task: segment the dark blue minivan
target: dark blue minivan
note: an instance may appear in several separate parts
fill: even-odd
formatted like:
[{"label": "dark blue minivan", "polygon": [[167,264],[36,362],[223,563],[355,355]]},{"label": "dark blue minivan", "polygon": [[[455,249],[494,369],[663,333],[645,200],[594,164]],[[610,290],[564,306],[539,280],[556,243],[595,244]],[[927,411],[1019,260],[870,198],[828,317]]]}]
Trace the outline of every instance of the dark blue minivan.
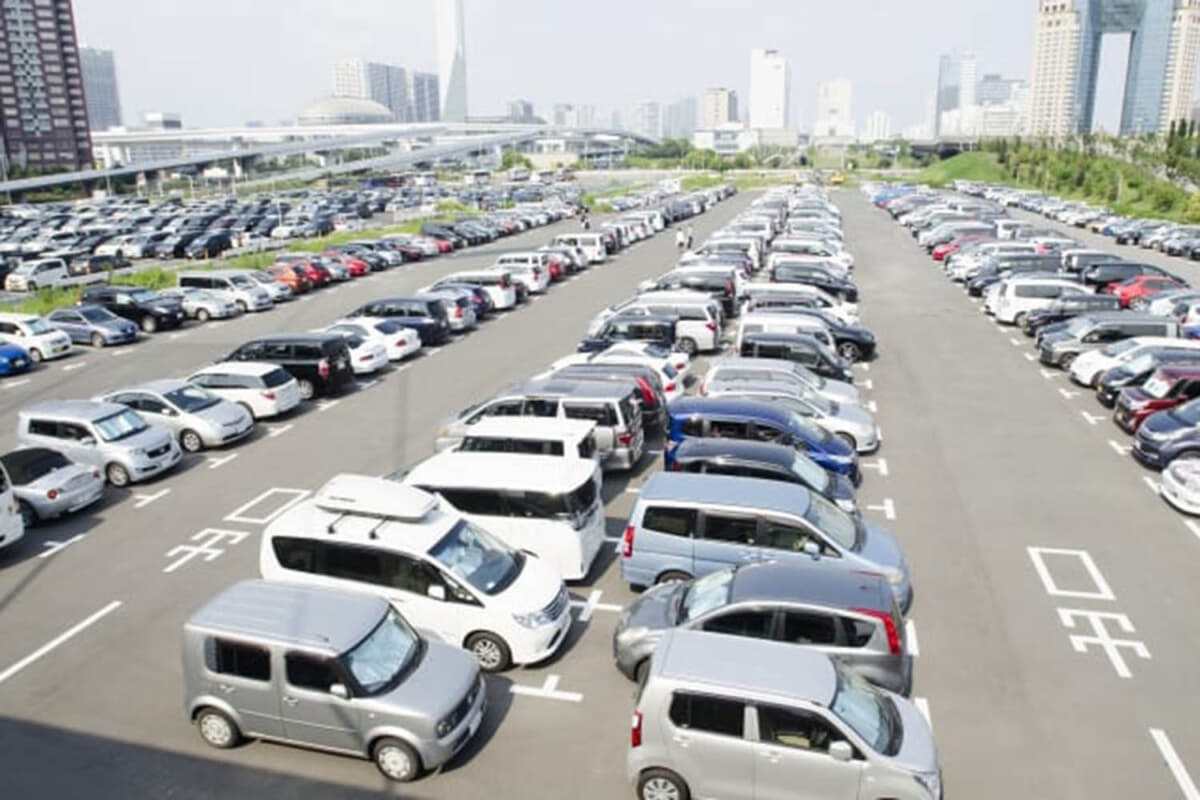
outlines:
[{"label": "dark blue minivan", "polygon": [[689,437],[723,438],[769,442],[792,446],[826,469],[849,477],[857,487],[862,481],[857,456],[853,449],[837,436],[777,404],[754,400],[689,396],[677,399],[668,405],[668,439],[664,454],[666,468],[672,470],[675,446]]}]

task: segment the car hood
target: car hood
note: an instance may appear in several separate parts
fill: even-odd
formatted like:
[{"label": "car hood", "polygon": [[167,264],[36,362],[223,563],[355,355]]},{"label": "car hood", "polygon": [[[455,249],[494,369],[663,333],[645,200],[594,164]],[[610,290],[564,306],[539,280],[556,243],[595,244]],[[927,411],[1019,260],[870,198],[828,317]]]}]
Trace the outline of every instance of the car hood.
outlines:
[{"label": "car hood", "polygon": [[864,558],[881,567],[900,570],[907,576],[907,566],[904,560],[901,549],[893,536],[883,529],[868,522],[864,522],[861,546],[857,552]]},{"label": "car hood", "polygon": [[901,719],[902,737],[899,751],[890,758],[913,772],[934,773],[939,770],[939,764],[937,750],[929,723],[913,703],[900,696],[891,693],[887,696],[895,706]]},{"label": "car hood", "polygon": [[222,400],[214,405],[192,414],[196,417],[216,426],[221,426],[227,424],[236,425],[246,421],[248,414],[245,409],[233,402],[226,400]]},{"label": "car hood", "polygon": [[1188,427],[1168,411],[1161,411],[1148,416],[1138,430],[1138,438],[1163,438],[1173,436]]},{"label": "car hood", "polygon": [[151,425],[145,430],[139,433],[117,441],[102,443],[106,446],[117,446],[131,449],[140,448],[147,450],[152,450],[172,443],[172,436],[164,429]]},{"label": "car hood", "polygon": [[849,383],[832,380],[826,380],[823,386],[817,391],[823,396],[840,404],[846,404],[857,405],[861,399],[858,389]]},{"label": "car hood", "polygon": [[97,322],[85,319],[85,324],[94,328],[99,328],[116,332],[123,332],[136,331],[137,327],[134,323],[120,318],[116,318]]},{"label": "car hood", "polygon": [[660,631],[675,626],[673,610],[678,595],[685,590],[686,584],[672,581],[654,586],[643,592],[620,616],[617,627],[618,634],[625,630],[641,628],[650,631]]},{"label": "car hood", "polygon": [[1106,370],[1115,364],[1117,360],[1096,349],[1079,355],[1072,365],[1072,371],[1082,375],[1089,375],[1100,370]]},{"label": "car hood", "polygon": [[547,563],[537,556],[526,554],[525,562],[519,575],[501,594],[500,598],[513,613],[529,613],[544,609],[552,603],[560,591],[565,591],[565,587],[555,571]]},{"label": "car hood", "polygon": [[1060,343],[1071,341],[1076,341],[1074,337],[1064,331],[1057,331],[1043,335],[1041,341],[1043,347],[1050,348]]},{"label": "car hood", "polygon": [[14,344],[0,344],[0,358],[8,359],[27,358],[29,354],[22,348]]},{"label": "car hood", "polygon": [[839,404],[834,415],[848,425],[856,428],[873,429],[875,422],[874,418],[869,412],[857,405]]},{"label": "car hood", "polygon": [[472,655],[461,648],[426,639],[424,639],[425,651],[418,665],[401,683],[385,694],[368,699],[368,706],[378,705],[387,709],[398,707],[414,711],[424,716],[434,724],[449,713],[471,690],[480,677],[478,663]]}]

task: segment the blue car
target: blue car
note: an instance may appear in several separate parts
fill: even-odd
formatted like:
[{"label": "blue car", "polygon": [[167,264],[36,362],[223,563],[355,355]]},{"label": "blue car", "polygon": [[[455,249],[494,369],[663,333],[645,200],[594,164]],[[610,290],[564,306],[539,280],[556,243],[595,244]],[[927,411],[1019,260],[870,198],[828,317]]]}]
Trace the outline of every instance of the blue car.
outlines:
[{"label": "blue car", "polygon": [[668,470],[674,469],[674,452],[677,444],[690,437],[724,438],[768,442],[790,446],[806,455],[821,467],[849,478],[857,487],[861,482],[861,474],[856,453],[848,444],[825,429],[774,403],[734,398],[684,397],[671,402],[668,407],[667,443],[664,452],[665,465]]},{"label": "blue car", "polygon": [[52,326],[67,333],[73,343],[89,344],[97,348],[137,341],[138,327],[135,323],[118,316],[105,308],[97,305],[84,304],[73,308],[64,308],[53,311],[46,318]]},{"label": "blue car", "polygon": [[31,360],[27,350],[13,344],[0,343],[0,376],[6,376],[18,374],[26,371],[31,366]]}]

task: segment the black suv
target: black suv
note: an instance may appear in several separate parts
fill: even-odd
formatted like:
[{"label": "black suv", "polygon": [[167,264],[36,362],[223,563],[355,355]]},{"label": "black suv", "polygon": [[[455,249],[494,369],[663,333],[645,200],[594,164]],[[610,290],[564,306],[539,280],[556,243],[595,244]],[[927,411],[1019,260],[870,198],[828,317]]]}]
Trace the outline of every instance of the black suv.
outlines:
[{"label": "black suv", "polygon": [[300,333],[271,335],[245,343],[221,361],[250,361],[274,363],[284,368],[297,380],[301,395],[305,400],[320,395],[332,395],[339,394],[354,383],[350,351],[343,336],[335,333]]},{"label": "black suv", "polygon": [[446,310],[440,299],[424,297],[394,297],[376,300],[368,303],[351,312],[347,317],[383,317],[396,319],[406,326],[416,329],[423,345],[437,345],[447,342],[452,334]]},{"label": "black suv", "polygon": [[783,261],[773,267],[770,278],[771,282],[788,283],[801,283],[822,289],[849,302],[858,302],[858,289],[852,282],[832,273],[821,265]]},{"label": "black suv", "polygon": [[830,348],[809,335],[802,334],[755,332],[743,335],[739,355],[752,358],[765,358],[786,360],[798,363],[824,378],[840,381],[854,382],[850,363],[841,358]]},{"label": "black suv", "polygon": [[182,325],[186,318],[181,302],[171,298],[164,298],[145,288],[130,286],[107,285],[86,287],[77,305],[98,305],[119,316],[134,322],[145,332],[152,333],[164,329],[176,328]]}]

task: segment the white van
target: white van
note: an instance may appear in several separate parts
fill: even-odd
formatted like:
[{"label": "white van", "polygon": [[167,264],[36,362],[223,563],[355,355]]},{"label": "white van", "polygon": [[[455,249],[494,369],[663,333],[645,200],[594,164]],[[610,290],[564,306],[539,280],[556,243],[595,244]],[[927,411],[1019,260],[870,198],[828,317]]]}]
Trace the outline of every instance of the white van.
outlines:
[{"label": "white van", "polygon": [[1033,223],[1025,220],[1003,218],[995,220],[996,234],[997,238],[1003,240],[1009,240],[1014,239],[1019,231],[1028,230],[1034,227]]},{"label": "white van", "polygon": [[403,477],[404,483],[442,495],[450,504],[513,547],[531,552],[553,567],[566,580],[584,579],[605,540],[605,519],[600,495],[601,473],[596,461],[546,456],[447,451],[437,454],[413,467]]},{"label": "white van", "polygon": [[744,313],[738,322],[735,344],[735,351],[740,352],[742,340],[746,333],[772,333],[807,334],[831,348],[836,348],[835,340],[828,328],[819,318],[801,314],[780,314],[763,311]]},{"label": "white van", "polygon": [[747,309],[753,310],[758,299],[768,300],[772,296],[795,296],[802,295],[812,298],[815,306],[826,310],[847,325],[859,325],[858,303],[846,302],[817,287],[805,284],[762,282],[755,281],[747,284],[744,293],[748,300]]},{"label": "white van", "polygon": [[540,294],[546,292],[550,282],[549,267],[525,263],[494,264],[489,270],[496,274],[506,274],[514,281],[524,286],[528,294]]},{"label": "white van", "polygon": [[71,340],[68,334],[54,327],[43,317],[19,313],[0,313],[0,341],[17,345],[27,350],[34,362],[53,359],[68,355],[71,351]]},{"label": "white van", "polygon": [[579,233],[561,234],[554,237],[553,244],[581,248],[590,263],[599,263],[607,260],[607,251],[601,234],[581,232]]},{"label": "white van", "polygon": [[24,522],[14,495],[12,484],[6,469],[0,463],[0,550],[13,545],[23,538],[25,529]]},{"label": "white van", "polygon": [[631,316],[666,315],[677,317],[676,328],[677,347],[683,352],[693,355],[698,352],[714,352],[720,348],[721,313],[719,304],[707,293],[683,291],[646,292],[624,302],[610,306],[594,317],[588,328],[588,336],[596,335],[608,320],[616,315]]},{"label": "white van", "polygon": [[274,304],[267,289],[254,278],[249,272],[237,270],[216,270],[212,271],[186,271],[178,273],[178,286],[183,287],[194,287],[222,293],[234,302],[241,312],[266,310],[272,308]]},{"label": "white van", "polygon": [[599,463],[603,458],[598,448],[595,434],[596,422],[591,420],[536,417],[486,416],[475,422],[455,449],[461,452],[479,452],[539,455],[573,458],[590,459]]},{"label": "white van", "polygon": [[15,268],[5,277],[4,290],[13,292],[30,291],[54,287],[65,284],[70,275],[65,261],[60,258],[47,258],[23,262]]},{"label": "white van", "polygon": [[432,494],[382,478],[341,473],[327,482],[312,498],[295,505],[269,524],[263,534],[259,555],[260,572],[265,579],[382,594],[415,627],[431,637],[470,650],[485,671],[500,671],[514,664],[532,664],[551,656],[563,642],[571,622],[567,590],[553,567],[510,546],[466,518]]},{"label": "white van", "polygon": [[1076,282],[1054,278],[1015,277],[1006,279],[998,290],[994,311],[997,322],[1019,325],[1030,311],[1046,307],[1062,296],[1076,294],[1089,294],[1087,288]]}]

